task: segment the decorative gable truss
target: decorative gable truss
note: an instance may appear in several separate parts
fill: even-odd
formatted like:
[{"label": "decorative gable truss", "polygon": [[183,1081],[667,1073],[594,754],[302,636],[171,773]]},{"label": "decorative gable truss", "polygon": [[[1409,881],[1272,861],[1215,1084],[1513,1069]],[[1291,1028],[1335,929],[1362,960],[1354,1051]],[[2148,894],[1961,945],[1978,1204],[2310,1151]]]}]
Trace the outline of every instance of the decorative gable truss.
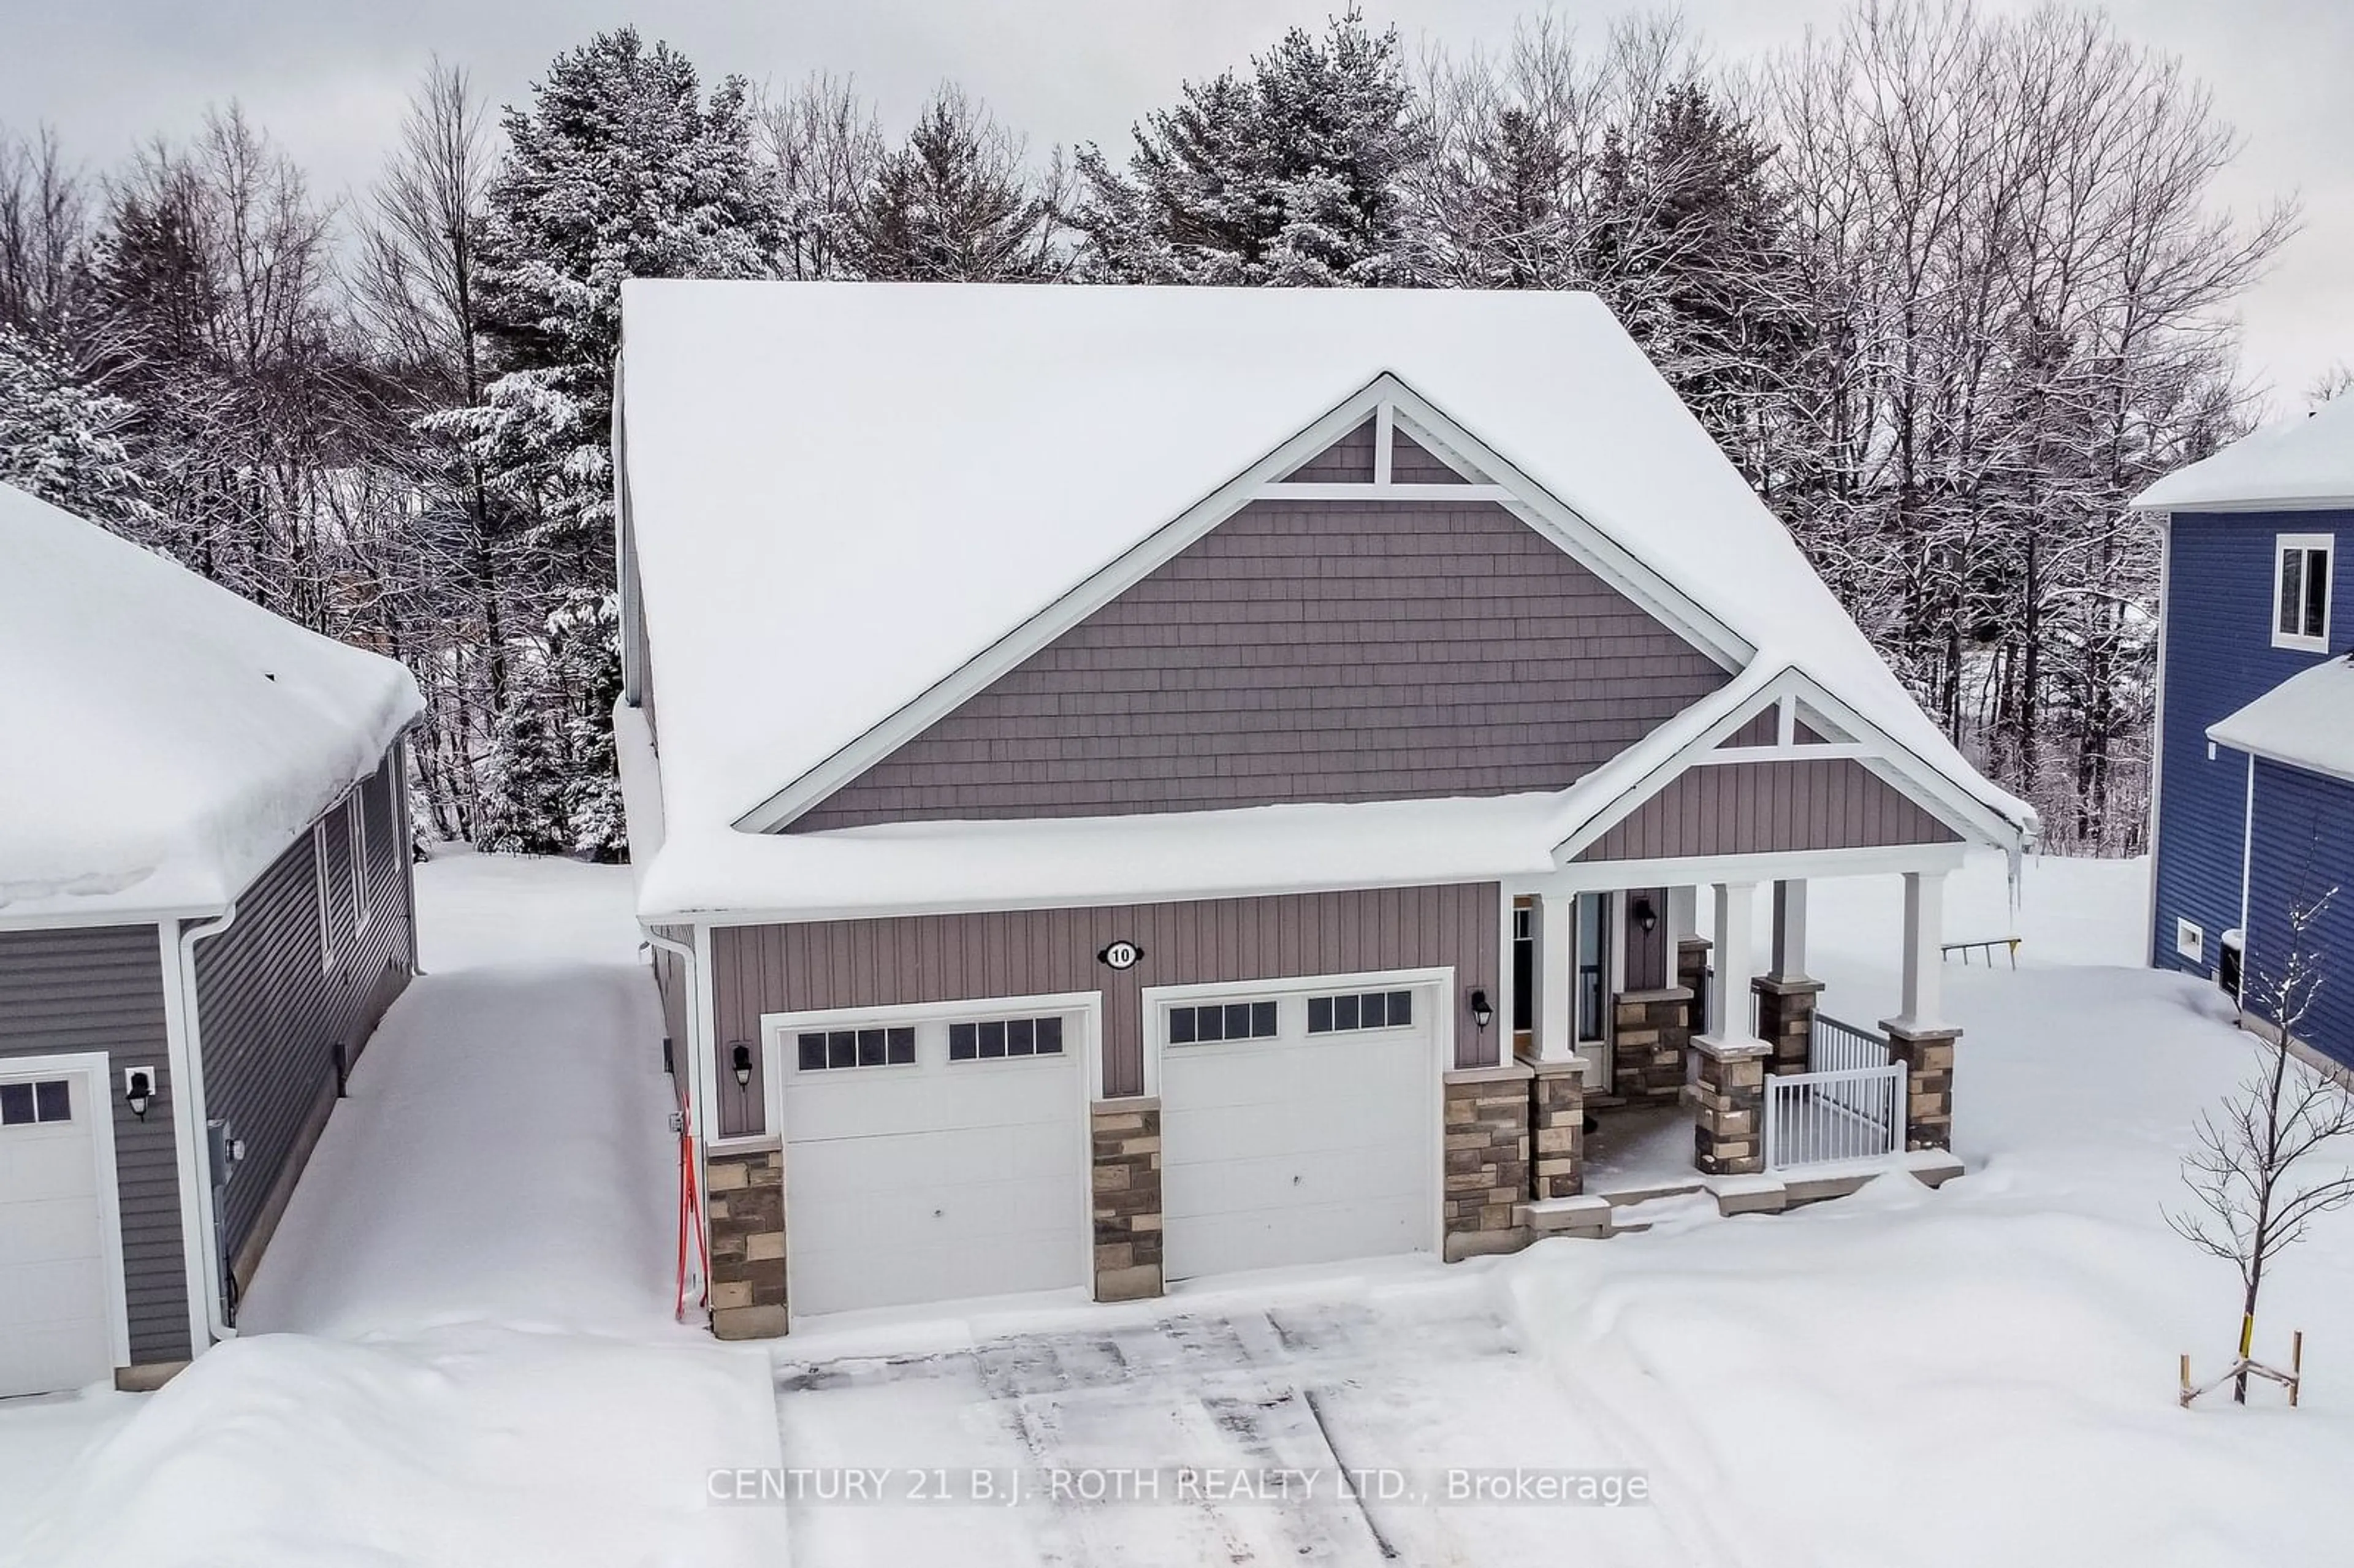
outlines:
[{"label": "decorative gable truss", "polygon": [[1744,679],[1684,717],[1682,745],[1663,735],[1655,757],[1624,758],[1625,785],[1596,778],[1603,803],[1578,821],[1555,849],[1556,863],[1695,862],[1734,855],[1784,855],[2015,841],[2016,834],[1989,809],[1859,715],[1801,670],[1787,667],[1771,677]]},{"label": "decorative gable truss", "polygon": [[1553,496],[1392,375],[1386,373],[1061,596],[906,705],[735,823],[746,832],[782,832],[1256,502],[1421,502],[1447,506],[1490,503],[1530,528],[1729,675],[1748,666],[1755,648],[1596,524]]}]

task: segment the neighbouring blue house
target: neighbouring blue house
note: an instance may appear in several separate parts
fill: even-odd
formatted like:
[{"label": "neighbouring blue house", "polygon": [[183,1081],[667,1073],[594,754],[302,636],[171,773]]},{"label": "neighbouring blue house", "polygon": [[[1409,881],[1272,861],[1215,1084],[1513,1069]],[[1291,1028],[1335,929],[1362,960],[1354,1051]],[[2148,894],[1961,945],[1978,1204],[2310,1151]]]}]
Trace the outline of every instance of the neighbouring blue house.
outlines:
[{"label": "neighbouring blue house", "polygon": [[2354,545],[2354,395],[2309,415],[2268,427],[2162,480],[2135,500],[2136,509],[2164,514],[2165,564],[2153,828],[2152,963],[2240,983],[2251,1010],[2289,959],[2291,909],[2336,891],[2305,944],[2320,964],[2323,984],[2296,1032],[2305,1043],[2339,1062],[2354,1065],[2354,574],[2341,558]]}]

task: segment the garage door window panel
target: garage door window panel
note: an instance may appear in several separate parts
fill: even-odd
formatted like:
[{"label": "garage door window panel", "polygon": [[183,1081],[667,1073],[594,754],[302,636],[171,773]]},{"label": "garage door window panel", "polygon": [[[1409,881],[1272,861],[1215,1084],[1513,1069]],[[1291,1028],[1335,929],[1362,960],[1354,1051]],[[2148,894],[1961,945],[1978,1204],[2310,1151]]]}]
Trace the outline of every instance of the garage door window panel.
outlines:
[{"label": "garage door window panel", "polygon": [[916,1060],[916,1038],[913,1027],[799,1032],[797,1037],[797,1065],[802,1073],[855,1068],[912,1065]]},{"label": "garage door window panel", "polygon": [[949,1029],[949,1057],[951,1062],[970,1062],[1062,1055],[1064,1049],[1063,1018],[1051,1016],[951,1022]]},{"label": "garage door window panel", "polygon": [[1312,997],[1308,1001],[1308,1032],[1312,1034],[1405,1028],[1413,1025],[1412,991],[1401,990]]},{"label": "garage door window panel", "polygon": [[71,1099],[69,1080],[61,1079],[0,1084],[0,1127],[67,1122],[72,1120]]},{"label": "garage door window panel", "polygon": [[1275,1038],[1278,1032],[1278,1005],[1272,1001],[1172,1007],[1167,1019],[1167,1040],[1176,1045]]}]

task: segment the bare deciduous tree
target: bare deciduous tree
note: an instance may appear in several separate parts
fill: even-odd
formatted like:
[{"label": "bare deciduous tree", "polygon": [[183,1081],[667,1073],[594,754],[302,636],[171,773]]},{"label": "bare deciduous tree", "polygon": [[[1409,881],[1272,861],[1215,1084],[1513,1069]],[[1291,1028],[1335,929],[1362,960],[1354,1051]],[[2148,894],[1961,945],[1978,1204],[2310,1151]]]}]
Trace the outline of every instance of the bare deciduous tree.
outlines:
[{"label": "bare deciduous tree", "polygon": [[2250,1372],[2274,1376],[2252,1359],[2258,1301],[2267,1266],[2306,1235],[2314,1218],[2354,1201],[2354,1171],[2337,1161],[2354,1152],[2354,1100],[2342,1084],[2299,1057],[2291,1044],[2322,992],[2327,976],[2316,930],[2337,891],[2333,888],[2315,897],[2294,899],[2288,909],[2282,953],[2264,961],[2243,1004],[2265,1025],[2254,1067],[2237,1091],[2215,1110],[2202,1114],[2182,1172],[2196,1206],[2169,1213],[2168,1221],[2185,1238],[2238,1268],[2243,1287],[2243,1318],[2231,1378],[2236,1402],[2244,1403]]}]

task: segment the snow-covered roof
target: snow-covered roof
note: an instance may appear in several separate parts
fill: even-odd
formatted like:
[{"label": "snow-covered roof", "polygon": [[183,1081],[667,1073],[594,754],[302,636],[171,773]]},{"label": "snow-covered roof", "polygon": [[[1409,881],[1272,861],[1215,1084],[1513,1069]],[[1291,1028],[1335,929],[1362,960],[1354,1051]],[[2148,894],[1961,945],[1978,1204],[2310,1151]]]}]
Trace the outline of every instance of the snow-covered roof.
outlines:
[{"label": "snow-covered roof", "polygon": [[[695,858],[711,867],[753,846],[733,825],[1386,374],[1393,376],[1749,645],[1747,662],[1802,670],[1995,817],[2031,834],[2033,812],[1977,775],[1905,692],[1773,517],[1597,299],[1534,291],[1318,291],[634,281],[625,286],[621,396],[630,514],[653,672],[668,858],[706,832],[733,841]],[[682,874],[664,879],[666,913],[731,906]]]},{"label": "snow-covered roof", "polygon": [[2338,655],[2301,671],[2208,728],[2207,737],[2219,745],[2354,783],[2354,655]]},{"label": "snow-covered roof", "polygon": [[205,912],[225,906],[323,810],[366,774],[423,705],[413,679],[398,662],[315,635],[155,555],[9,486],[0,489],[0,923],[21,925]]},{"label": "snow-covered roof", "polygon": [[2134,499],[2132,507],[2145,511],[2300,509],[2354,504],[2354,396],[2339,396],[2315,411],[2268,425],[2156,482]]}]

